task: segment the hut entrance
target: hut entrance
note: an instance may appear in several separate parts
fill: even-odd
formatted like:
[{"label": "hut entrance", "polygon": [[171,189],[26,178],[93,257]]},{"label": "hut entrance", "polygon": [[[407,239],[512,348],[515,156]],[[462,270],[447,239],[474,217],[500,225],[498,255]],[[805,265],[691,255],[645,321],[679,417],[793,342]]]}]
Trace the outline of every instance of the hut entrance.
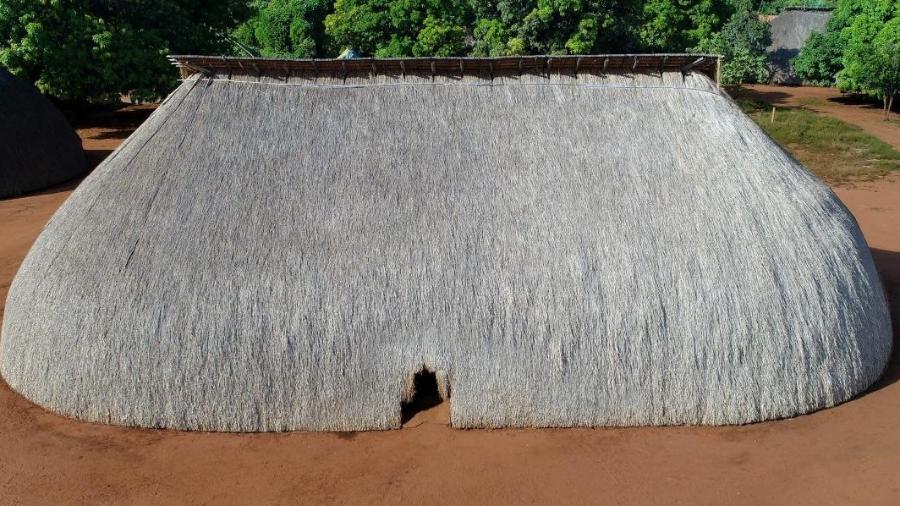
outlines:
[{"label": "hut entrance", "polygon": [[444,396],[449,397],[449,390],[445,385],[442,389],[439,385],[438,375],[445,380],[445,374],[437,374],[433,371],[426,368],[423,368],[412,377],[411,386],[412,387],[411,396],[401,404],[401,423],[406,423],[419,413],[426,411],[439,405],[445,400]]}]

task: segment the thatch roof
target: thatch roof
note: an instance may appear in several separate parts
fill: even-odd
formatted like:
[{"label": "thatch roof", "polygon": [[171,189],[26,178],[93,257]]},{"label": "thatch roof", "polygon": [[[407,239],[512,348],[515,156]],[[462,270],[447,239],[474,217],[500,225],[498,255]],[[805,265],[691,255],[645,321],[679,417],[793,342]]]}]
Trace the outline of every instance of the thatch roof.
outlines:
[{"label": "thatch roof", "polygon": [[31,85],[16,78],[0,66],[0,198],[18,195],[45,188],[81,175],[87,169],[87,162],[82,151],[80,140],[61,113]]},{"label": "thatch roof", "polygon": [[432,74],[332,76],[204,73],[190,75],[138,131],[86,180],[51,220],[24,262],[10,289],[0,348],[0,370],[13,389],[52,411],[87,420],[142,426],[239,431],[384,429],[398,426],[412,375],[424,367],[436,372],[440,390],[451,397],[452,424],[457,427],[736,424],[796,415],[841,403],[867,388],[880,375],[891,350],[891,330],[885,298],[866,243],[854,219],[831,191],[768,138],[704,73],[703,72],[498,73],[491,77]]},{"label": "thatch roof", "polygon": [[824,31],[827,23],[831,16],[831,11],[826,9],[795,8],[797,9],[788,9],[772,19],[769,23],[771,30],[772,41],[767,50],[769,61],[773,71],[772,82],[783,84],[799,84],[800,80],[794,74],[790,60],[797,56],[812,33]]}]

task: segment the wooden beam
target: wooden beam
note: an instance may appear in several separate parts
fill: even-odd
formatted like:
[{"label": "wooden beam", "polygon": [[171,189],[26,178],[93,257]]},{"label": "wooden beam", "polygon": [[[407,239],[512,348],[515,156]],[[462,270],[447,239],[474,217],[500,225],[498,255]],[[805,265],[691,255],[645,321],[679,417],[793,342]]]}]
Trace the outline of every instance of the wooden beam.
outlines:
[{"label": "wooden beam", "polygon": [[686,73],[702,63],[705,62],[706,58],[701,56],[697,58],[697,59],[690,63],[681,67],[681,69],[682,73]]}]

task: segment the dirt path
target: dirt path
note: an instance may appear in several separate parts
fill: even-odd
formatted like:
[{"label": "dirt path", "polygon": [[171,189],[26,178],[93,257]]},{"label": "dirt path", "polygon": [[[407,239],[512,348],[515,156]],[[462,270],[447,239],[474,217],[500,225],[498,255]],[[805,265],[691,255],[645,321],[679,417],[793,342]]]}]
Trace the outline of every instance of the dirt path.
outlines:
[{"label": "dirt path", "polygon": [[900,113],[892,113],[890,122],[884,121],[881,107],[853,95],[843,94],[838,89],[817,87],[796,87],[765,85],[748,85],[741,90],[748,95],[780,107],[790,107],[803,106],[813,111],[857,125],[872,135],[900,150]]},{"label": "dirt path", "polygon": [[[129,429],[77,422],[44,411],[0,384],[0,504],[117,503],[140,504],[389,503],[430,504],[524,503],[577,504],[897,504],[900,500],[900,360],[895,355],[884,378],[866,394],[841,406],[794,419],[739,427],[463,431],[446,428],[446,403],[416,416],[400,431],[357,433],[218,434]],[[836,191],[859,219],[897,308],[900,292],[900,181],[884,181]],[[12,276],[42,226],[70,192],[72,185],[59,191],[0,201],[0,280],[2,301]],[[105,143],[127,131],[97,127],[85,134],[87,149],[104,150]]]}]

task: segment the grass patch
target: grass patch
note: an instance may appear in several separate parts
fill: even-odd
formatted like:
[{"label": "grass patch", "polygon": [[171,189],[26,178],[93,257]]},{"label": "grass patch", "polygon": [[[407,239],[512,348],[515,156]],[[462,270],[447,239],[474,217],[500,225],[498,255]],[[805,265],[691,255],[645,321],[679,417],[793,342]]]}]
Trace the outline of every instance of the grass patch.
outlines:
[{"label": "grass patch", "polygon": [[805,107],[809,107],[828,106],[828,101],[818,98],[804,97],[800,97],[798,101],[800,105]]},{"label": "grass patch", "polygon": [[823,116],[804,108],[776,108],[775,122],[771,122],[772,106],[765,102],[738,97],[736,101],[741,108],[771,137],[819,177],[830,183],[835,184],[869,181],[882,177],[900,168],[900,153],[884,142],[870,135],[858,127],[840,120]]}]

